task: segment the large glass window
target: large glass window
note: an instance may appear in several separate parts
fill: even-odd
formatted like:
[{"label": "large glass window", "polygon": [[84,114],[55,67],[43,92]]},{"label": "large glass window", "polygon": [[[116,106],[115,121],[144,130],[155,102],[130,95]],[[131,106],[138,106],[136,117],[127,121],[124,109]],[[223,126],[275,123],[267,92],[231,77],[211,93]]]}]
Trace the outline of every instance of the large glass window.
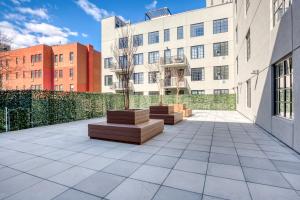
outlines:
[{"label": "large glass window", "polygon": [[250,30],[249,30],[246,36],[246,49],[247,47],[246,51],[247,61],[251,58],[251,41],[250,34]]},{"label": "large glass window", "polygon": [[170,64],[171,62],[171,51],[172,50],[168,49],[164,51],[164,63],[166,64]]},{"label": "large glass window", "polygon": [[215,89],[214,91],[214,95],[220,95],[229,94],[229,90],[227,89]]},{"label": "large glass window", "polygon": [[165,42],[170,41],[170,29],[165,29],[164,32],[164,40]]},{"label": "large glass window", "polygon": [[191,71],[191,81],[203,81],[204,79],[204,69],[203,67],[201,68],[192,68]]},{"label": "large glass window", "polygon": [[274,114],[285,118],[292,119],[294,118],[294,114],[293,93],[293,72],[292,61],[292,57],[289,57],[279,62],[274,65],[274,93],[275,97],[274,104]]},{"label": "large glass window", "polygon": [[191,49],[191,59],[199,59],[204,58],[204,45],[199,45],[197,46],[192,46]]},{"label": "large glass window", "polygon": [[198,23],[196,24],[192,24],[190,30],[191,28],[191,37],[196,37],[205,35],[204,34],[204,23]]},{"label": "large glass window", "polygon": [[179,26],[181,27],[177,27],[177,37],[178,41],[179,39],[183,39],[184,37],[184,33],[183,26]]},{"label": "large glass window", "polygon": [[158,71],[152,71],[154,72],[149,72],[148,75],[148,83],[151,84],[159,82],[158,81],[158,75],[159,75]]},{"label": "large glass window", "polygon": [[273,0],[273,25],[275,26],[278,21],[280,21],[281,18],[288,9],[290,6],[292,2],[292,0]]},{"label": "large glass window", "polygon": [[148,33],[148,44],[152,44],[159,43],[159,31],[154,31],[156,32],[152,32]]},{"label": "large glass window", "polygon": [[219,43],[214,43],[213,46],[213,51],[214,57],[223,56],[227,56],[228,54],[228,42],[221,42]]},{"label": "large glass window", "polygon": [[184,48],[178,48],[177,51],[177,57],[178,59],[182,59],[183,61],[184,57]]},{"label": "large glass window", "polygon": [[134,58],[134,65],[142,65],[143,63],[143,53],[138,53],[140,54],[134,54],[133,60]]},{"label": "large glass window", "polygon": [[213,33],[216,34],[221,33],[228,32],[228,19],[226,18],[224,19],[214,20],[213,23]]},{"label": "large glass window", "polygon": [[70,52],[69,55],[69,59],[70,63],[73,63],[74,59],[74,52]]},{"label": "large glass window", "polygon": [[122,69],[127,68],[128,64],[127,56],[119,56],[119,68]]},{"label": "large glass window", "polygon": [[155,51],[153,52],[149,52],[148,55],[148,63],[151,64],[158,63],[159,61],[159,51]]},{"label": "large glass window", "polygon": [[133,45],[134,47],[143,46],[143,34],[138,34],[140,35],[134,35],[133,38]]},{"label": "large glass window", "polygon": [[113,59],[112,57],[108,58],[105,58],[104,61],[104,68],[111,68],[112,67]]},{"label": "large glass window", "polygon": [[60,54],[59,57],[59,62],[63,62],[63,54]]},{"label": "large glass window", "polygon": [[142,72],[138,73],[134,73],[133,76],[134,84],[143,84],[144,80],[144,73]]},{"label": "large glass window", "polygon": [[229,77],[229,69],[228,65],[224,66],[215,66],[214,69],[214,80],[227,80]]},{"label": "large glass window", "polygon": [[191,94],[194,95],[204,95],[205,94],[205,90],[191,90]]},{"label": "large glass window", "polygon": [[128,47],[128,37],[123,37],[125,38],[119,38],[119,49],[129,48]]},{"label": "large glass window", "polygon": [[104,85],[107,86],[111,86],[112,84],[112,75],[105,75],[104,80]]}]

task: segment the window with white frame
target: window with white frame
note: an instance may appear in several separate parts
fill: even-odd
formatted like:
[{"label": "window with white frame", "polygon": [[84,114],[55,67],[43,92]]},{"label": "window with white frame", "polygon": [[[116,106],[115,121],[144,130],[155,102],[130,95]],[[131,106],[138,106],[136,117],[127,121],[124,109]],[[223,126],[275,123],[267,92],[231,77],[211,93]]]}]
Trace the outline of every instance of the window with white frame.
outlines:
[{"label": "window with white frame", "polygon": [[158,75],[159,77],[159,72],[157,71],[152,71],[154,72],[149,72],[148,75],[148,82],[149,84],[158,83],[159,79],[158,81],[159,78]]},{"label": "window with white frame", "polygon": [[198,23],[196,24],[192,24],[190,28],[191,30],[191,34],[190,32],[191,37],[196,37],[203,36],[204,34],[204,23]]},{"label": "window with white frame", "polygon": [[111,75],[105,75],[104,80],[104,85],[107,86],[111,86],[112,84],[112,80],[113,76]]},{"label": "window with white frame", "polygon": [[159,51],[155,51],[153,52],[149,52],[148,55],[148,63],[150,64],[154,64],[159,62]]},{"label": "window with white frame", "polygon": [[124,69],[127,68],[128,64],[127,56],[119,56],[119,67],[120,69]]},{"label": "window with white frame", "polygon": [[112,57],[108,57],[110,58],[105,58],[104,61],[104,68],[107,68],[105,69],[110,68],[112,67],[113,59]]},{"label": "window with white frame", "polygon": [[213,33],[216,34],[221,33],[228,32],[228,19],[226,18],[222,19],[214,20],[213,23]]},{"label": "window with white frame", "polygon": [[133,78],[134,84],[143,84],[144,82],[144,73],[142,72],[138,72],[140,73],[135,73],[133,74]]},{"label": "window with white frame", "polygon": [[280,21],[281,18],[291,5],[292,4],[292,0],[273,0],[273,26],[275,26],[276,25],[278,21]]},{"label": "window with white frame", "polygon": [[134,35],[133,38],[133,45],[134,47],[143,46],[143,34],[138,34],[140,35]]},{"label": "window with white frame", "polygon": [[119,38],[119,49],[129,48],[128,47],[128,37],[123,37],[125,38]]},{"label": "window with white frame", "polygon": [[179,40],[184,38],[184,33],[183,26],[179,26],[181,27],[177,27],[177,39]]},{"label": "window with white frame", "polygon": [[205,94],[205,90],[191,90],[191,94],[194,95],[204,95]]},{"label": "window with white frame", "polygon": [[134,54],[133,58],[134,64],[135,65],[142,65],[143,63],[143,59],[144,61],[143,57],[143,53],[138,53],[140,54]]},{"label": "window with white frame", "polygon": [[204,45],[199,45],[197,46],[192,46],[191,49],[191,59],[199,59],[204,58]]},{"label": "window with white frame", "polygon": [[166,42],[170,41],[170,29],[165,29],[164,32],[164,42]]},{"label": "window with white frame", "polygon": [[214,80],[228,80],[229,76],[229,69],[228,65],[224,66],[214,66]]},{"label": "window with white frame", "polygon": [[200,68],[192,68],[191,71],[191,81],[203,81],[204,79],[204,68],[202,67]]},{"label": "window with white frame", "polygon": [[228,42],[222,42],[218,43],[214,43],[213,46],[213,53],[214,57],[223,56],[228,56]]},{"label": "window with white frame", "polygon": [[227,89],[214,89],[214,95],[220,95],[229,94],[229,90]]},{"label": "window with white frame", "polygon": [[148,44],[152,44],[159,43],[159,31],[154,31],[156,32],[152,32],[148,33]]}]

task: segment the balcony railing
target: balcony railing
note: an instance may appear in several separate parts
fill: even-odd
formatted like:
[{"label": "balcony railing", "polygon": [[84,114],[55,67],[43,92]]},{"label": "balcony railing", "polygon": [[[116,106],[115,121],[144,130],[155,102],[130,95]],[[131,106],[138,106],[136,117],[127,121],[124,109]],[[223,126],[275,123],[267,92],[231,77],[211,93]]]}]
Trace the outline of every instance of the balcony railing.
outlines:
[{"label": "balcony railing", "polygon": [[161,58],[160,62],[162,66],[169,67],[186,67],[188,66],[188,62],[186,56],[173,56],[169,57],[165,57]]},{"label": "balcony railing", "polygon": [[[123,82],[116,82],[112,84],[111,89],[121,91],[119,90],[124,90],[125,89],[123,84],[121,83]],[[129,90],[133,90],[133,83],[131,82],[129,82]]]},{"label": "balcony railing", "polygon": [[187,79],[184,78],[183,80],[177,81],[178,78],[176,77],[173,77],[165,79],[165,82],[164,87],[167,88],[188,88],[188,84]]}]

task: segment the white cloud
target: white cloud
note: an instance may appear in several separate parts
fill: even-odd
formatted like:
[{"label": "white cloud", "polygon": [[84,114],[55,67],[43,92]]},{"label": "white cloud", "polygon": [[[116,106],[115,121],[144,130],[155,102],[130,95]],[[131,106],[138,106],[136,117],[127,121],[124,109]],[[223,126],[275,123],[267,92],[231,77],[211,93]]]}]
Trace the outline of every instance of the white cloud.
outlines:
[{"label": "white cloud", "polygon": [[29,2],[32,0],[9,0],[16,5],[20,5],[20,4],[25,2]]},{"label": "white cloud", "polygon": [[115,15],[113,12],[110,12],[104,9],[102,9],[98,7],[94,4],[92,3],[87,0],[77,0],[76,3],[79,7],[80,5],[81,9],[83,9],[85,13],[93,17],[96,21],[100,22],[103,18],[106,18]]},{"label": "white cloud", "polygon": [[145,8],[149,10],[154,9],[156,8],[158,1],[157,0],[153,0],[153,2],[145,6]]},{"label": "white cloud", "polygon": [[84,33],[80,34],[83,36],[81,37],[87,38],[88,36],[88,34]]},{"label": "white cloud", "polygon": [[29,14],[33,16],[40,17],[42,19],[48,19],[49,17],[47,11],[47,9],[41,8],[35,9],[23,7],[19,7],[17,8],[16,9],[16,10],[23,14]]},{"label": "white cloud", "polygon": [[14,13],[8,13],[10,14],[5,14],[4,17],[5,19],[15,21],[22,21],[26,20],[26,17],[20,14]]}]

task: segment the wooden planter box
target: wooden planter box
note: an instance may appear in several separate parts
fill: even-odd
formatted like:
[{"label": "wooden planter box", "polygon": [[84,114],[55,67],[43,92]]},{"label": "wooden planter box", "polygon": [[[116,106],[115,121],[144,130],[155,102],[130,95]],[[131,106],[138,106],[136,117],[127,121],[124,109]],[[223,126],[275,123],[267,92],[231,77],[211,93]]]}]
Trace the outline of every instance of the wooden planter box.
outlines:
[{"label": "wooden planter box", "polygon": [[107,111],[107,122],[102,122],[94,124],[88,124],[88,134],[90,138],[95,139],[111,140],[115,141],[124,142],[128,143],[141,144],[145,142],[155,136],[163,132],[164,126],[164,120],[149,119],[149,109],[141,110],[135,109],[137,110],[127,110]]},{"label": "wooden planter box", "polygon": [[134,125],[142,123],[149,121],[149,110],[147,109],[141,110],[143,109],[137,109],[133,110],[121,110],[111,111],[107,111],[107,123],[124,124],[132,124]]},{"label": "wooden planter box", "polygon": [[161,106],[150,106],[150,113],[153,114],[170,114],[174,113],[174,106],[170,105],[165,105]]},{"label": "wooden planter box", "polygon": [[174,110],[175,112],[179,112],[183,114],[183,117],[188,117],[192,116],[192,110],[187,108],[186,105],[187,104],[174,104],[173,107],[174,105]]}]

